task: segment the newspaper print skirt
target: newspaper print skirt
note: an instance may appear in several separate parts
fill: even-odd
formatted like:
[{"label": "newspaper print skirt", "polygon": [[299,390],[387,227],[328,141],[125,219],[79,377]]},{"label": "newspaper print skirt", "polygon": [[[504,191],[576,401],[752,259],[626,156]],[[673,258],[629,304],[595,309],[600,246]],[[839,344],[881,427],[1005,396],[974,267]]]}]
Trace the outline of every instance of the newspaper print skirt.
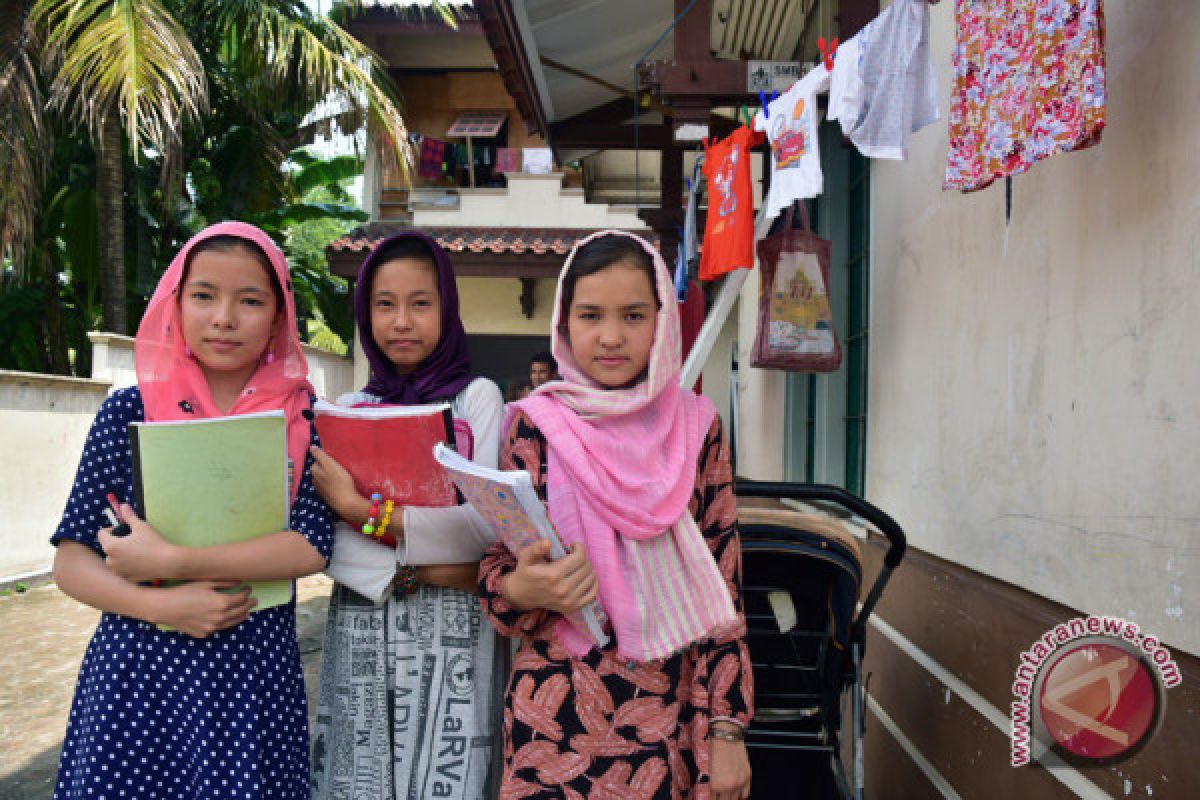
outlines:
[{"label": "newspaper print skirt", "polygon": [[422,586],[410,595],[377,606],[342,585],[335,585],[329,608],[321,666],[313,744],[312,779],[314,800],[421,800],[425,798],[487,799],[497,795],[501,763],[500,733],[505,683],[509,675],[510,649],[483,616],[476,596],[456,589]]}]

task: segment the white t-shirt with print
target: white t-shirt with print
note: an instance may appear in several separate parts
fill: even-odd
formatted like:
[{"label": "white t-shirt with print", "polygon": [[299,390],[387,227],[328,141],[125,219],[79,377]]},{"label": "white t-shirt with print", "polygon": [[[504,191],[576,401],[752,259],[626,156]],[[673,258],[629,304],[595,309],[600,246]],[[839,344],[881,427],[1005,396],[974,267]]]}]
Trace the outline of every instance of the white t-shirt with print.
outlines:
[{"label": "white t-shirt with print", "polygon": [[817,196],[824,190],[817,137],[819,117],[816,94],[829,89],[830,71],[821,63],[765,108],[766,114],[761,110],[754,119],[755,130],[764,132],[771,144],[772,168],[770,191],[766,200],[766,216],[771,219],[796,200]]}]

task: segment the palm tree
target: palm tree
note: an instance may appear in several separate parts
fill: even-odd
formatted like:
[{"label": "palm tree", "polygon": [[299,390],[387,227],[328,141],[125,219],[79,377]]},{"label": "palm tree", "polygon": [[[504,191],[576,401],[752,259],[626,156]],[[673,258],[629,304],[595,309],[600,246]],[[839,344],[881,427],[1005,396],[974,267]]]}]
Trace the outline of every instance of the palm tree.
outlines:
[{"label": "palm tree", "polygon": [[[6,111],[0,117],[0,197],[0,263],[6,254],[17,267],[17,273],[33,284],[21,302],[36,302],[42,309],[40,329],[29,338],[36,342],[39,332],[46,342],[46,348],[33,348],[34,352],[44,353],[44,361],[38,365],[58,374],[70,371],[62,317],[57,299],[57,268],[48,254],[28,245],[37,239],[37,215],[54,145],[50,122],[45,112],[45,88],[38,62],[40,43],[35,30],[27,24],[28,3],[21,0],[0,0],[0,107]],[[5,273],[6,298],[14,287],[14,278]]]},{"label": "palm tree", "polygon": [[20,232],[33,229],[39,210],[47,143],[24,133],[37,125],[46,109],[66,125],[84,130],[96,147],[104,328],[127,333],[124,222],[125,159],[159,161],[165,208],[183,190],[190,140],[203,137],[214,97],[241,105],[244,116],[261,124],[265,132],[263,158],[279,166],[298,140],[288,140],[265,112],[294,108],[293,138],[309,133],[299,124],[312,109],[332,98],[342,111],[328,122],[349,133],[366,122],[407,172],[406,133],[394,88],[377,58],[333,21],[289,0],[36,0],[19,35],[24,60],[0,60],[0,102],[24,93],[26,106],[0,124],[0,167],[22,183],[0,189],[0,255],[17,253],[21,245]]}]

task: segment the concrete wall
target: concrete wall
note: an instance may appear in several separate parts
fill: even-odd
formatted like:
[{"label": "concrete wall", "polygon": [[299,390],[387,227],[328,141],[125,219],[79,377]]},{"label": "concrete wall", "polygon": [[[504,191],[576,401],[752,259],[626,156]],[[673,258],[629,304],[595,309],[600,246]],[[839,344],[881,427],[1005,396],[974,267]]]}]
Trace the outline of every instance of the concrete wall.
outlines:
[{"label": "concrete wall", "polygon": [[508,173],[508,189],[459,189],[459,207],[449,209],[417,208],[414,213],[414,227],[452,227],[456,226],[538,228],[597,229],[604,228],[645,229],[645,224],[630,207],[586,203],[582,188],[562,188],[562,173],[543,175],[523,173]]},{"label": "concrete wall", "polygon": [[[135,385],[136,377],[132,337],[100,332],[90,332],[88,336],[93,346],[93,379],[105,381],[115,389]],[[339,355],[307,345],[302,345],[310,368],[309,379],[319,397],[336,396],[351,389],[354,383],[353,365],[350,357]]]},{"label": "concrete wall", "polygon": [[[68,378],[0,370],[0,452],[6,456],[0,470],[0,579],[47,570],[53,558],[53,549],[47,541],[60,519],[91,422],[109,391],[136,384],[132,337],[94,332],[89,334],[93,348],[93,379]],[[350,358],[304,346],[310,365],[309,378],[320,397],[334,397],[353,388],[353,364]]]},{"label": "concrete wall", "polygon": [[[874,162],[868,495],[906,525],[915,546],[1080,610],[1125,615],[1178,649],[1200,653],[1196,579],[1200,573],[1200,501],[1197,493],[1200,373],[1195,366],[1196,319],[1200,317],[1200,149],[1195,145],[1200,106],[1200,8],[1193,0],[1169,0],[1152,4],[1113,0],[1105,4],[1108,24],[1108,127],[1099,147],[1046,160],[1014,180],[1012,221],[1006,226],[1003,183],[970,195],[940,191],[948,138],[945,120],[914,137],[909,162]],[[933,47],[947,109],[954,10],[944,5],[933,12]]]},{"label": "concrete wall", "polygon": [[57,377],[0,370],[0,450],[4,455],[3,473],[0,477],[0,578],[44,571],[52,561],[53,549],[48,540],[59,521],[93,417],[111,387],[107,381]]}]

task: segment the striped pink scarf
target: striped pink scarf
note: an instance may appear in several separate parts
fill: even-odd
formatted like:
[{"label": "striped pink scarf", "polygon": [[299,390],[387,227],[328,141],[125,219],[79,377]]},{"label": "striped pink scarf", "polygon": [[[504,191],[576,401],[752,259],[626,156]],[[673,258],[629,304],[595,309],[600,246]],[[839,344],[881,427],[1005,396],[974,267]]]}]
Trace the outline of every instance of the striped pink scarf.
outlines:
[{"label": "striped pink scarf", "polygon": [[[680,389],[681,348],[680,323],[670,276],[659,252],[635,235],[619,231],[602,231],[577,242],[575,250],[597,237],[620,234],[634,239],[653,257],[657,296],[663,300],[656,319],[656,333],[645,379],[630,389],[607,390],[590,380],[577,364],[564,337],[559,335],[562,283],[560,278],[552,328],[552,349],[564,378],[544,385],[524,400],[509,406],[509,415],[522,410],[547,439],[547,499],[550,518],[566,545],[582,541],[598,579],[600,603],[611,620],[620,656],[637,661],[665,658],[698,641],[723,634],[738,622],[731,596],[705,540],[687,507],[694,489],[699,451],[716,412],[710,400]],[[563,644],[578,658],[585,654],[593,643],[563,619],[555,628]]]}]

